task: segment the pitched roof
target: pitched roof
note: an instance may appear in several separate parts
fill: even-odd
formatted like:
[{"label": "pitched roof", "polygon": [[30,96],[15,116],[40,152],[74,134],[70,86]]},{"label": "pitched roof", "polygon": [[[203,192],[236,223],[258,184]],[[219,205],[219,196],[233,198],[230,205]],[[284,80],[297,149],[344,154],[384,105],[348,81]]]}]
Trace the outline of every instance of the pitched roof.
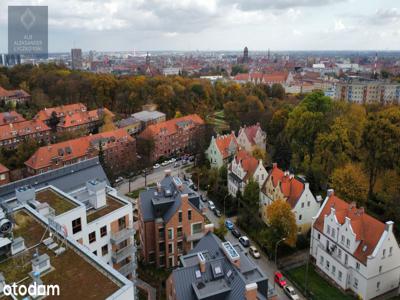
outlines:
[{"label": "pitched roof", "polygon": [[236,154],[234,158],[237,164],[240,162],[242,167],[245,172],[246,170],[246,175],[244,179],[246,179],[253,175],[259,163],[259,161],[243,149],[239,149]]},{"label": "pitched roof", "polygon": [[37,133],[45,131],[49,131],[50,129],[43,121],[39,120],[31,120],[27,121],[24,121],[16,123],[3,125],[4,126],[0,126],[0,140],[5,140],[13,138],[20,136],[28,135],[33,133]]},{"label": "pitched roof", "polygon": [[0,85],[0,97],[29,97],[30,95],[25,91],[21,89],[13,90],[7,90],[3,88]]},{"label": "pitched roof", "polygon": [[240,132],[244,132],[251,144],[254,145],[255,143],[255,137],[259,129],[260,131],[261,129],[260,124],[258,123],[256,124],[251,126],[247,126],[241,127],[239,131],[238,136],[242,133]]},{"label": "pitched roof", "polygon": [[149,136],[158,135],[161,131],[163,134],[170,135],[174,134],[178,131],[178,127],[184,127],[188,126],[189,128],[204,124],[204,122],[201,117],[196,114],[191,114],[193,115],[189,115],[182,117],[173,119],[156,124],[153,124],[147,127],[142,134],[145,136],[151,135]]},{"label": "pitched roof", "polygon": [[9,169],[2,164],[0,164],[0,174],[1,174],[5,173],[9,171]]},{"label": "pitched roof", "polygon": [[50,108],[46,108],[42,110],[37,113],[36,118],[40,119],[41,120],[48,120],[51,116],[51,115],[54,110],[56,112],[58,116],[65,116],[69,114],[73,114],[74,113],[87,111],[87,109],[85,105],[81,103],[77,103],[73,104],[63,105],[59,106]]},{"label": "pitched roof", "polygon": [[288,77],[288,73],[286,72],[276,72],[264,74],[259,72],[253,72],[251,73],[245,73],[237,74],[234,78],[234,80],[239,81],[254,81],[270,83],[269,82],[277,83],[284,82],[286,81]]},{"label": "pitched roof", "polygon": [[277,187],[279,184],[279,188],[286,198],[288,203],[290,204],[293,209],[296,206],[297,202],[300,198],[304,190],[305,184],[293,175],[288,172],[285,172],[278,168],[278,167],[275,163],[262,189],[264,192],[266,187],[266,183],[271,179],[274,187]]},{"label": "pitched roof", "polygon": [[67,114],[63,119],[63,121],[56,125],[59,127],[64,127],[64,128],[86,124],[91,122],[98,121],[100,118],[102,113],[97,108],[96,110],[88,111],[81,111],[71,114]]},{"label": "pitched roof", "polygon": [[371,255],[376,247],[385,229],[385,224],[364,212],[363,208],[358,209],[354,203],[348,203],[336,196],[332,193],[327,199],[323,207],[314,224],[314,228],[323,233],[324,221],[325,216],[331,214],[331,208],[335,209],[336,218],[340,224],[344,224],[346,217],[350,219],[350,223],[353,230],[356,235],[356,240],[360,242],[357,248],[353,254],[359,261],[365,264],[369,255]]},{"label": "pitched roof", "polygon": [[8,112],[4,112],[0,113],[0,126],[11,123],[15,123],[19,122],[26,121],[22,115],[15,111],[12,111]]},{"label": "pitched roof", "polygon": [[[104,139],[115,139],[115,141],[132,141],[135,139],[129,135],[125,129],[120,129],[116,130],[82,137],[46,146],[40,147],[24,164],[34,169],[41,169],[51,165],[53,159],[58,158],[63,161],[67,161],[85,156],[90,153],[90,149],[97,146],[99,140]],[[106,143],[104,149],[109,145]]]},{"label": "pitched roof", "polygon": [[237,146],[238,144],[234,133],[232,132],[231,134],[227,135],[221,135],[217,136],[215,140],[217,148],[218,148],[221,154],[224,159],[228,157],[230,155],[229,150],[229,148],[232,142]]}]

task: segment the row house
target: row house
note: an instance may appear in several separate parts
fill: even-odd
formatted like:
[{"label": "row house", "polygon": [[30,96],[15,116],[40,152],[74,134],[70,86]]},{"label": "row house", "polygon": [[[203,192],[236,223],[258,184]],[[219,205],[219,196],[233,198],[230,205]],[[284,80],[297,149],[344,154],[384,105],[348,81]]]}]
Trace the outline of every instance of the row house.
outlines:
[{"label": "row house", "polygon": [[266,134],[261,128],[260,124],[256,123],[255,125],[249,126],[240,127],[237,138],[237,143],[244,149],[249,152],[251,152],[255,149],[258,148],[265,152],[266,148]]},{"label": "row house", "polygon": [[26,167],[29,174],[34,175],[42,173],[85,160],[98,156],[101,144],[105,162],[109,164],[111,169],[118,173],[123,171],[132,165],[136,160],[136,142],[134,138],[130,136],[126,130],[122,129],[87,136],[50,145],[41,147],[25,162]]},{"label": "row house", "polygon": [[15,111],[10,111],[8,112],[4,112],[0,113],[0,126],[6,125],[8,124],[22,122],[27,120],[22,116],[22,115]]},{"label": "row house", "polygon": [[50,143],[50,134],[51,130],[43,121],[39,120],[31,120],[29,121],[25,121],[14,123],[7,124],[0,127],[0,147],[11,149],[15,149],[18,145],[24,141],[31,139],[35,140],[40,143],[45,144]]},{"label": "row house", "polygon": [[204,121],[196,114],[192,114],[184,117],[172,119],[164,122],[148,126],[139,136],[142,139],[151,141],[154,145],[150,158],[154,161],[156,161],[162,157],[169,157],[180,153],[191,152],[196,145],[196,139],[201,138],[204,127]]},{"label": "row house", "polygon": [[23,103],[27,102],[31,100],[31,98],[30,94],[25,91],[21,89],[15,90],[7,90],[3,88],[0,85],[0,101],[4,101],[6,103],[12,103],[14,104],[19,103]]},{"label": "row house", "polygon": [[394,223],[390,221],[384,223],[367,214],[363,208],[357,208],[356,203],[348,203],[336,196],[333,190],[328,190],[328,194],[320,210],[314,219],[311,234],[311,255],[318,270],[322,273],[337,286],[343,290],[350,290],[361,299],[372,299],[388,292],[399,289],[400,267],[400,249],[393,232]]},{"label": "row house", "polygon": [[212,136],[210,144],[206,151],[206,155],[210,163],[211,167],[219,168],[223,166],[221,165],[227,164],[236,152],[238,148],[237,140],[234,131],[231,134]]},{"label": "row house", "polygon": [[291,207],[296,219],[299,233],[307,233],[311,227],[313,217],[318,213],[321,203],[321,196],[314,197],[309,187],[309,183],[303,180],[302,178],[295,176],[287,171],[281,171],[275,162],[267,179],[260,190],[260,211],[262,219],[268,225],[267,207],[277,200],[282,200],[287,202]]},{"label": "row house", "polygon": [[263,164],[262,160],[258,160],[252,156],[246,151],[243,149],[239,149],[235,155],[232,161],[228,167],[228,173],[227,177],[228,183],[228,191],[230,195],[236,197],[238,190],[243,194],[245,187],[248,183],[251,178],[260,185],[260,189],[263,184],[266,179],[267,179],[268,173]]},{"label": "row house", "polygon": [[150,263],[160,267],[172,268],[178,265],[179,259],[182,255],[194,248],[199,240],[204,236],[205,228],[205,218],[201,209],[199,194],[190,189],[187,183],[183,181],[178,177],[171,176],[170,170],[166,170],[165,178],[154,187],[148,188],[147,190],[140,193],[138,201],[139,227],[141,251],[141,256],[146,263]]}]

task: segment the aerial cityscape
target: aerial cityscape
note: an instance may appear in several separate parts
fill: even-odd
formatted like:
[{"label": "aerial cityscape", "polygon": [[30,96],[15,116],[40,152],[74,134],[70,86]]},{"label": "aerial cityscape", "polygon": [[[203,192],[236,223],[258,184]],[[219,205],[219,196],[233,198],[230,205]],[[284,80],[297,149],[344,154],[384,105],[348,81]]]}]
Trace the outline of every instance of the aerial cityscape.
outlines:
[{"label": "aerial cityscape", "polygon": [[338,300],[347,299],[400,300],[400,7],[396,0],[347,0],[206,0],[105,0],[29,1],[5,0],[0,6],[0,299],[187,300]]}]

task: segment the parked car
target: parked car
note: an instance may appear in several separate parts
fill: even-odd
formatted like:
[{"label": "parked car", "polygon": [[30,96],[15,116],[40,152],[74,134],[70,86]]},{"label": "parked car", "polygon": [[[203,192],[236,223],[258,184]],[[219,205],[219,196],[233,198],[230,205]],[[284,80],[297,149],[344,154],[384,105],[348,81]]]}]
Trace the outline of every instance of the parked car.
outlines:
[{"label": "parked car", "polygon": [[119,177],[115,180],[115,184],[118,184],[123,182],[124,178],[120,176],[121,177]]},{"label": "parked car", "polygon": [[241,237],[241,234],[239,230],[235,227],[231,230],[232,235],[236,237],[237,238]]},{"label": "parked car", "polygon": [[215,203],[214,205],[213,201],[208,201],[208,206],[211,211],[213,211],[215,208]]},{"label": "parked car", "polygon": [[233,222],[228,219],[226,220],[225,221],[225,225],[228,230],[232,230],[234,227],[234,226]]},{"label": "parked car", "polygon": [[178,168],[180,165],[180,163],[179,162],[175,162],[174,164],[174,168]]},{"label": "parked car", "polygon": [[157,169],[160,168],[160,164],[156,163],[153,167],[153,169]]},{"label": "parked car", "polygon": [[170,161],[165,161],[161,163],[162,166],[166,166],[169,165]]},{"label": "parked car", "polygon": [[282,289],[287,284],[286,281],[281,273],[282,272],[276,271],[275,273],[274,280]]},{"label": "parked car", "polygon": [[219,209],[215,208],[213,211],[215,216],[217,217],[221,217],[222,215]]},{"label": "parked car", "polygon": [[188,161],[185,159],[182,160],[182,165],[184,165],[188,164]]},{"label": "parked car", "polygon": [[195,158],[194,156],[190,156],[189,159],[190,162],[194,162]]},{"label": "parked car", "polygon": [[170,161],[172,163],[176,162],[178,160],[175,158],[171,158]]},{"label": "parked car", "polygon": [[248,236],[242,236],[239,238],[239,242],[245,247],[249,247],[250,245],[250,240],[246,237]]},{"label": "parked car", "polygon": [[254,258],[259,259],[261,256],[259,251],[258,250],[255,246],[250,246],[249,251],[249,252]]},{"label": "parked car", "polygon": [[200,195],[200,200],[203,202],[207,202],[207,197],[201,194]]},{"label": "parked car", "polygon": [[288,297],[292,300],[299,300],[300,298],[297,294],[293,287],[287,285],[283,287],[284,291]]}]

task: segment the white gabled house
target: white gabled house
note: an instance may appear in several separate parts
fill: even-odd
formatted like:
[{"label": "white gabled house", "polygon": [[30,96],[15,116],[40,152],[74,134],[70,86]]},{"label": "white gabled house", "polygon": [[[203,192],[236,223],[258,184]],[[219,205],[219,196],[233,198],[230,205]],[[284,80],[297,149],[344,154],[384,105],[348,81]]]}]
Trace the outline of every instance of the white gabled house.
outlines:
[{"label": "white gabled house", "polygon": [[268,225],[267,207],[275,201],[280,199],[289,203],[295,215],[299,233],[306,233],[310,228],[312,223],[312,219],[319,211],[321,202],[319,197],[315,198],[309,187],[309,183],[300,178],[295,176],[287,171],[285,172],[278,168],[277,164],[274,163],[267,179],[260,190],[260,211],[263,221]]},{"label": "white gabled house", "polygon": [[255,148],[259,148],[264,151],[266,150],[266,134],[261,128],[260,124],[258,122],[257,124],[250,126],[245,126],[240,128],[238,133],[237,140],[238,144],[248,152],[252,152]]},{"label": "white gabled house", "polygon": [[206,155],[210,163],[211,167],[219,168],[226,163],[228,163],[229,158],[230,158],[237,152],[238,146],[234,132],[230,134],[224,135],[217,135],[217,137],[212,137],[210,144],[206,151]]},{"label": "white gabled house", "polygon": [[364,208],[357,208],[355,203],[348,203],[334,195],[333,190],[329,190],[323,205],[314,220],[312,228],[310,253],[314,260],[316,267],[338,286],[344,290],[350,290],[363,299],[372,299],[393,290],[399,290],[400,270],[400,249],[393,232],[393,221],[382,222],[365,213]]},{"label": "white gabled house", "polygon": [[246,151],[243,149],[237,150],[237,152],[228,168],[228,191],[230,195],[236,197],[236,196],[239,189],[243,194],[245,187],[251,178],[258,183],[261,188],[268,175],[268,173],[263,165],[262,160],[258,160],[252,156]]}]

